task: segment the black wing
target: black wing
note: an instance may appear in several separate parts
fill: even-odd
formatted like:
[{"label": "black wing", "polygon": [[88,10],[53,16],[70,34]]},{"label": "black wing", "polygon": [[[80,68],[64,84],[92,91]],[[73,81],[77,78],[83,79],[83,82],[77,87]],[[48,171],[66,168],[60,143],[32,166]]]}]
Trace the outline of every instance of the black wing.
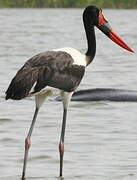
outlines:
[{"label": "black wing", "polygon": [[72,58],[68,53],[60,51],[46,51],[48,52],[41,53],[33,57],[27,61],[21,69],[20,69],[12,80],[7,91],[6,92],[6,99],[21,99],[25,97],[27,97],[35,83],[36,83],[33,94],[34,93],[38,92],[42,89],[47,86],[55,87],[68,92],[75,90],[76,88],[79,84],[83,76],[85,71],[85,67],[83,66],[73,65],[73,61],[74,62]]}]

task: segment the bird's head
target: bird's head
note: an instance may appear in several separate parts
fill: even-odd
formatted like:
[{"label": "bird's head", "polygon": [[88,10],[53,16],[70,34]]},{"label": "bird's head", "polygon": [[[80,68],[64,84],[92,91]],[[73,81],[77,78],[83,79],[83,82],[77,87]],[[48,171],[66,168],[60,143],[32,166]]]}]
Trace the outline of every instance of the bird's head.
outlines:
[{"label": "bird's head", "polygon": [[122,41],[122,39],[109,24],[105,17],[104,16],[102,12],[102,9],[95,6],[90,6],[86,7],[84,11],[83,16],[84,23],[89,25],[89,27],[94,25],[99,29],[114,42],[123,48],[131,52],[134,52],[134,50],[128,46],[126,42],[125,43],[123,39]]}]

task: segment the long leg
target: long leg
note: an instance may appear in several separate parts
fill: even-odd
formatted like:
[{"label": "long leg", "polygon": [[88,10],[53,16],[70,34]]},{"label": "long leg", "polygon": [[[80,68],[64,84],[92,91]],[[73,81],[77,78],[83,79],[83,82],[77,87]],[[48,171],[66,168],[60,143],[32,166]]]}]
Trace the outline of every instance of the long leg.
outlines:
[{"label": "long leg", "polygon": [[69,93],[65,92],[64,91],[62,95],[63,101],[63,111],[64,109],[63,113],[63,117],[62,126],[60,140],[59,145],[60,161],[60,177],[62,177],[63,169],[63,163],[64,149],[64,145],[65,131],[66,123],[67,111],[70,100],[73,93],[74,92]]},{"label": "long leg", "polygon": [[22,180],[26,179],[25,178],[26,168],[28,156],[28,152],[31,144],[31,137],[32,133],[36,120],[39,109],[39,108],[36,107],[36,108],[32,122],[27,136],[25,140],[25,146],[24,161],[23,165]]},{"label": "long leg", "polygon": [[63,164],[64,149],[64,144],[65,130],[66,123],[67,109],[64,109],[63,116],[62,128],[61,133],[60,141],[59,146],[60,160],[60,176],[62,176]]},{"label": "long leg", "polygon": [[39,110],[45,100],[48,95],[49,94],[44,93],[43,94],[39,94],[35,96],[36,107],[34,115],[29,131],[27,136],[25,140],[25,146],[24,161],[23,165],[22,180],[26,179],[25,178],[26,168],[28,156],[28,152],[31,144],[31,138],[30,140],[32,133],[33,129],[35,124],[38,113]]}]

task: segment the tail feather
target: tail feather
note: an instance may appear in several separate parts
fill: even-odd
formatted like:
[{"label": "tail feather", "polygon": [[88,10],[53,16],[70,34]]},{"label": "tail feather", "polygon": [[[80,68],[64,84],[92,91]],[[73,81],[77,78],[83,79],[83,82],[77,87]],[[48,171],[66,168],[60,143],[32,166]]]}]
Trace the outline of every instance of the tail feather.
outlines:
[{"label": "tail feather", "polygon": [[6,100],[9,99],[19,100],[28,96],[29,93],[34,84],[37,80],[38,76],[38,72],[36,68],[29,67],[25,67],[24,65],[24,67],[20,69],[12,80],[6,92]]}]

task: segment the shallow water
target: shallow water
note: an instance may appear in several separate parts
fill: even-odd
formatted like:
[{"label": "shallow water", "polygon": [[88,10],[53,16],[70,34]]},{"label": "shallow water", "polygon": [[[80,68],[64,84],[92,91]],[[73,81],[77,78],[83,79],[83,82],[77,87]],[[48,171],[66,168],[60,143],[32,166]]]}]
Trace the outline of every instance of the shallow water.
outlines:
[{"label": "shallow water", "polygon": [[[68,115],[65,144],[64,177],[65,180],[87,180],[91,179],[98,180],[132,180],[137,179],[137,103],[97,102],[71,102]],[[86,52],[86,43],[83,25],[81,18],[83,9],[0,9],[0,25],[1,29],[0,40],[0,76],[1,80],[0,87],[0,94],[3,95],[10,81],[16,72],[28,58],[40,52],[60,47],[69,46],[76,48],[83,52]],[[0,98],[0,107],[1,111],[0,116],[0,180],[19,180],[21,175],[24,149],[24,139],[27,133],[33,114],[35,106],[33,98],[20,101],[5,101],[3,97]],[[58,141],[59,141],[62,116],[62,103],[47,100],[41,109],[32,138],[32,148],[30,149],[26,180],[57,180],[59,171]],[[137,58],[136,54],[129,53],[117,46],[105,37],[101,32],[97,30],[97,53],[93,63],[89,66],[79,89],[106,87],[129,89],[137,90]],[[111,24],[119,33],[136,51],[137,37],[137,25],[136,20],[137,14],[136,10],[109,10],[104,10],[105,15]]]}]

